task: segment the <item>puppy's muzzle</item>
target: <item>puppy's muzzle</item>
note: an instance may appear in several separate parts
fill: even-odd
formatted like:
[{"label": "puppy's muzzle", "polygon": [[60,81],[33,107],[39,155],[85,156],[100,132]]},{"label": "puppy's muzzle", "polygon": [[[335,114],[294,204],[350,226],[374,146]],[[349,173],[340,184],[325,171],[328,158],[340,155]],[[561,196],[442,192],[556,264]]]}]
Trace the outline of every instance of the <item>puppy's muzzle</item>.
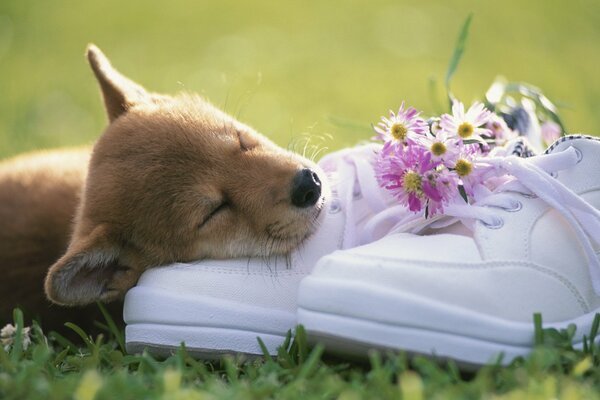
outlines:
[{"label": "puppy's muzzle", "polygon": [[291,200],[293,205],[300,208],[306,208],[315,205],[321,196],[321,182],[316,172],[310,169],[306,168],[298,172],[294,178],[292,184]]}]

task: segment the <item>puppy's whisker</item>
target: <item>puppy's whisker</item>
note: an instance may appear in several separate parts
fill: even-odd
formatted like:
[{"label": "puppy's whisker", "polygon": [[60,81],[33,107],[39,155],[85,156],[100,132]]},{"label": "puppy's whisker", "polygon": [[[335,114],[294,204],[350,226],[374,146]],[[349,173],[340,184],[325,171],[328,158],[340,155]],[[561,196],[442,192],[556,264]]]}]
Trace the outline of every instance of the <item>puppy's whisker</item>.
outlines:
[{"label": "puppy's whisker", "polygon": [[305,142],[305,143],[302,154],[303,157],[306,157],[306,153],[308,145],[309,145],[311,140],[310,136],[308,136]]},{"label": "puppy's whisker", "polygon": [[330,149],[326,146],[322,146],[323,147],[319,148],[318,149],[311,157],[311,159],[314,163],[319,158],[322,152],[329,150]]},{"label": "puppy's whisker", "polygon": [[229,100],[230,92],[231,92],[231,88],[230,86],[227,90],[224,103],[222,109],[227,112],[227,108]]},{"label": "puppy's whisker", "polygon": [[297,153],[298,146],[301,142],[305,140],[305,137],[303,136],[293,136],[288,144],[288,145],[287,149],[292,152]]}]

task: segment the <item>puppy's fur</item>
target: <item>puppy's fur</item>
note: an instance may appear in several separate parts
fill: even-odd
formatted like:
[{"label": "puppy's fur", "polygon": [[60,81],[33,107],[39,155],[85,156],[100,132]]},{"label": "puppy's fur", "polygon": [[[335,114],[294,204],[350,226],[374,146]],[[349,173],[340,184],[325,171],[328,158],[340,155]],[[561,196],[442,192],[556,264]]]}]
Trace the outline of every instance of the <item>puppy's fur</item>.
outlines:
[{"label": "puppy's fur", "polygon": [[289,253],[313,232],[328,188],[323,188],[320,199],[309,207],[295,207],[290,199],[294,179],[303,168],[318,169],[312,162],[280,148],[267,139],[195,95],[182,94],[174,97],[150,93],[115,70],[96,46],[89,46],[87,56],[101,89],[110,123],[90,154],[85,150],[56,151],[17,157],[0,165],[0,320],[8,319],[11,308],[18,305],[48,320],[54,318],[52,308],[48,308],[42,292],[42,278],[51,264],[45,282],[45,294],[53,302],[65,305],[84,305],[96,301],[110,301],[122,297],[146,268],[178,261],[246,256],[264,256]]}]

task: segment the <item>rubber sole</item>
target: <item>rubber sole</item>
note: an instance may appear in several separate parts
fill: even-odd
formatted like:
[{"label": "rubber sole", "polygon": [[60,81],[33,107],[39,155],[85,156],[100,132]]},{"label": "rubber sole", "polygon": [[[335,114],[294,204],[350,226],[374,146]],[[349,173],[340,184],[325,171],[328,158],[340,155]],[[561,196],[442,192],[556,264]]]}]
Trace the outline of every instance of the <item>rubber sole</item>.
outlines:
[{"label": "rubber sole", "polygon": [[220,358],[226,355],[242,355],[248,358],[262,356],[263,352],[259,345],[258,338],[262,340],[271,355],[275,355],[277,347],[284,342],[285,336],[269,334],[259,332],[208,327],[163,325],[153,324],[138,324],[127,325],[126,330],[126,349],[128,353],[140,353],[145,350],[157,356],[167,357],[173,354],[184,343],[187,351],[193,358],[211,360]]},{"label": "rubber sole", "polygon": [[154,287],[136,287],[129,291],[125,299],[124,316],[126,324],[126,348],[129,353],[136,353],[146,350],[158,356],[169,356],[183,343],[190,354],[202,359],[217,359],[227,354],[244,355],[250,357],[263,355],[258,339],[262,340],[271,355],[275,355],[279,346],[284,342],[287,332],[295,327],[296,317],[294,313],[280,310],[260,307],[204,296],[177,294]]},{"label": "rubber sole", "polygon": [[[406,293],[402,293],[360,282],[346,282],[339,280],[320,279],[310,275],[301,283],[297,316],[298,323],[304,326],[311,341],[323,343],[330,352],[355,356],[365,356],[370,349],[384,351],[405,351],[411,354],[424,354],[442,360],[451,359],[469,367],[493,363],[507,364],[516,357],[529,355],[534,343],[534,323],[506,321],[433,301]],[[558,323],[544,324],[544,328],[564,329],[573,322],[578,328],[573,346],[582,347],[583,335],[589,333],[596,311],[575,319]]]}]

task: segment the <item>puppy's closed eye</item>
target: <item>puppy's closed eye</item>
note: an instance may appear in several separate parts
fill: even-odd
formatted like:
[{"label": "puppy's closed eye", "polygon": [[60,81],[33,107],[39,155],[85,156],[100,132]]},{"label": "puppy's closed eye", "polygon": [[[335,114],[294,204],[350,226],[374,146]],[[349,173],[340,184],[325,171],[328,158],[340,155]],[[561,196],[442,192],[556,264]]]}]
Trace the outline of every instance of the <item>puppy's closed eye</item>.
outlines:
[{"label": "puppy's closed eye", "polygon": [[224,200],[220,203],[207,214],[200,224],[198,226],[199,229],[204,227],[211,219],[219,214],[224,211],[225,211],[230,208],[230,203],[226,200]]}]

